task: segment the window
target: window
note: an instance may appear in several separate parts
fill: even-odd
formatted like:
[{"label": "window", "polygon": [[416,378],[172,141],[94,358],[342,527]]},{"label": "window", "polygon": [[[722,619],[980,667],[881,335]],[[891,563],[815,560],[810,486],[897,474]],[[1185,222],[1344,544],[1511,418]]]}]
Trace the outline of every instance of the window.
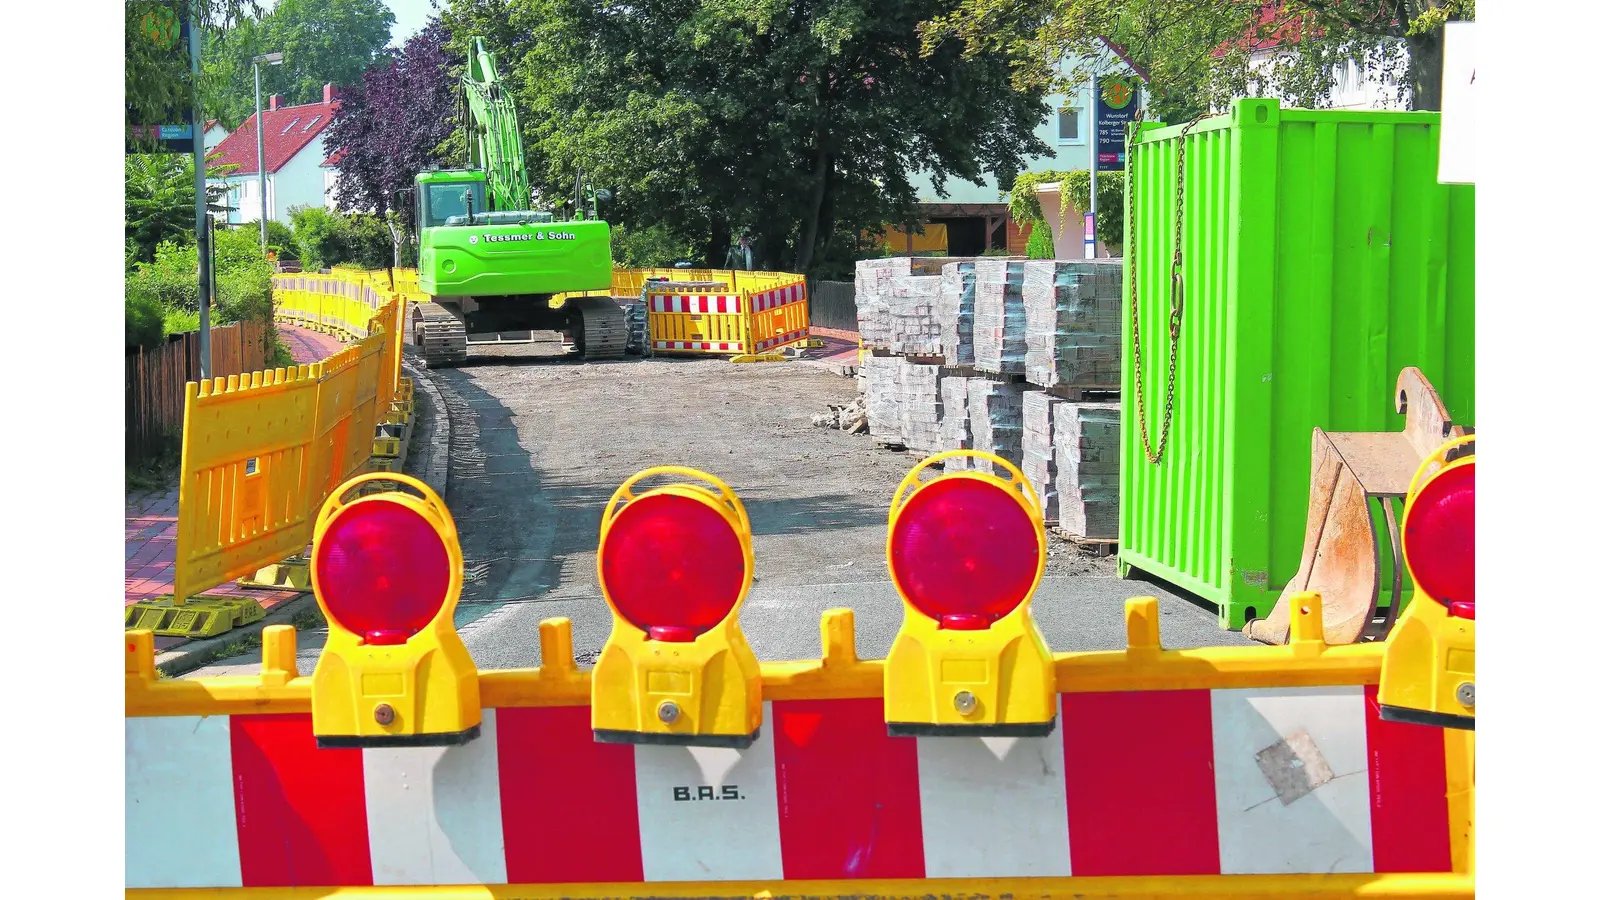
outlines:
[{"label": "window", "polygon": [[295,117],[279,134],[287,134],[299,122],[299,118]]},{"label": "window", "polygon": [[485,183],[481,181],[471,182],[439,183],[427,185],[427,202],[424,210],[423,221],[425,226],[436,226],[445,223],[451,217],[465,217],[467,210],[467,195],[470,190],[472,197],[472,210],[475,215],[488,211],[484,202]]},{"label": "window", "polygon": [[1058,110],[1058,141],[1063,142],[1076,142],[1081,140],[1079,124],[1080,110],[1073,107],[1064,107]]},{"label": "window", "polygon": [[302,134],[308,131],[315,126],[318,121],[320,121],[321,115],[319,115],[311,119],[301,130]]}]

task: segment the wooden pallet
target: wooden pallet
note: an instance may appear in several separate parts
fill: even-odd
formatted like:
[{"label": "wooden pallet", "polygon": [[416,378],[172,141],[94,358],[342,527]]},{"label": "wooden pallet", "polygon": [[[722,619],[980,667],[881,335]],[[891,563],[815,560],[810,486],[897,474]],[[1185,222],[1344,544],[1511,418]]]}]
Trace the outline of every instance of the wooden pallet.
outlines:
[{"label": "wooden pallet", "polygon": [[1065,539],[1090,555],[1099,558],[1103,558],[1115,555],[1119,543],[1118,539],[1090,538],[1071,534],[1061,533]]},{"label": "wooden pallet", "polygon": [[1120,385],[1104,385],[1074,386],[1058,385],[1045,388],[1046,392],[1053,396],[1073,402],[1120,402]]}]

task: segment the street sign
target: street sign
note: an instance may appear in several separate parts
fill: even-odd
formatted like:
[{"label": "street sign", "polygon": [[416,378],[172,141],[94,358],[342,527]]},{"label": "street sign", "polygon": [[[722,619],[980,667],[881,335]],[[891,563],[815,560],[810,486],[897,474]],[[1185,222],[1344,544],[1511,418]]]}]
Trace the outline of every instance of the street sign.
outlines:
[{"label": "street sign", "polygon": [[[135,122],[133,104],[127,106],[125,153],[193,153],[196,136],[192,104],[185,103],[182,110],[171,110],[169,114],[173,122],[158,124]],[[138,3],[143,9],[135,20],[135,32],[155,46],[159,53],[168,54],[187,71],[191,69],[190,44],[190,11],[186,4],[179,11],[160,3]]]},{"label": "street sign", "polygon": [[1139,106],[1139,89],[1135,81],[1125,76],[1112,74],[1102,77],[1099,82],[1099,95],[1096,99],[1096,171],[1122,171],[1125,166],[1125,137],[1127,125],[1131,122]]}]

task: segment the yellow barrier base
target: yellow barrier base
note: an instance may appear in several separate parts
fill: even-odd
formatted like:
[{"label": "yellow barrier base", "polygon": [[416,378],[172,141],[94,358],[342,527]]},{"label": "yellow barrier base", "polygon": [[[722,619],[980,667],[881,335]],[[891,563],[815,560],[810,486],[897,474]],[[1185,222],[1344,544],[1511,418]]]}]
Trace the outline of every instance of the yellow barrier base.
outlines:
[{"label": "yellow barrier base", "polygon": [[374,439],[372,456],[376,458],[394,458],[400,455],[402,444],[402,438],[379,435]]},{"label": "yellow barrier base", "polygon": [[774,362],[780,362],[787,361],[788,358],[781,354],[767,353],[761,354],[747,354],[735,356],[730,358],[730,362],[737,363]]},{"label": "yellow barrier base", "polygon": [[266,612],[254,598],[203,595],[189,600],[182,606],[175,606],[170,595],[132,604],[125,609],[125,630],[148,629],[160,636],[197,637],[213,637],[235,628],[265,619]]},{"label": "yellow barrier base", "polygon": [[296,556],[288,559],[281,563],[269,565],[260,569],[253,575],[241,579],[236,583],[242,587],[303,591],[311,591],[308,559]]}]

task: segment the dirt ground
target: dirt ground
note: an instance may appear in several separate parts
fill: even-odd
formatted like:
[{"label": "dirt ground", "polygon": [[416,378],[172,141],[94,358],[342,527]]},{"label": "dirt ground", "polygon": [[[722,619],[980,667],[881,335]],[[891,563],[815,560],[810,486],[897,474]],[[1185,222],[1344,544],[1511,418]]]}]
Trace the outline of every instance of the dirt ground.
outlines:
[{"label": "dirt ground", "polygon": [[[819,621],[823,609],[844,606],[856,609],[858,645],[863,657],[885,654],[903,615],[885,563],[888,507],[898,483],[917,462],[911,454],[876,448],[874,438],[811,425],[811,416],[856,397],[856,380],[799,362],[734,364],[721,359],[633,358],[587,363],[560,358],[557,343],[477,347],[462,366],[422,373],[442,394],[451,430],[447,502],[460,532],[467,578],[455,621],[480,668],[538,665],[538,621],[555,616],[571,618],[579,663],[593,661],[611,628],[611,617],[598,588],[595,551],[603,508],[618,485],[641,469],[670,464],[699,468],[722,478],[739,494],[750,516],[754,538],[755,580],[740,621],[762,659],[810,658],[820,652]],[[1046,574],[1035,600],[1035,616],[1054,650],[1110,649],[1123,647],[1122,605],[1131,596],[1160,596],[1169,647],[1244,642],[1217,628],[1214,614],[1147,583],[1116,579],[1114,558],[1096,558],[1053,535]],[[308,633],[300,643],[309,663],[321,641]]]}]

